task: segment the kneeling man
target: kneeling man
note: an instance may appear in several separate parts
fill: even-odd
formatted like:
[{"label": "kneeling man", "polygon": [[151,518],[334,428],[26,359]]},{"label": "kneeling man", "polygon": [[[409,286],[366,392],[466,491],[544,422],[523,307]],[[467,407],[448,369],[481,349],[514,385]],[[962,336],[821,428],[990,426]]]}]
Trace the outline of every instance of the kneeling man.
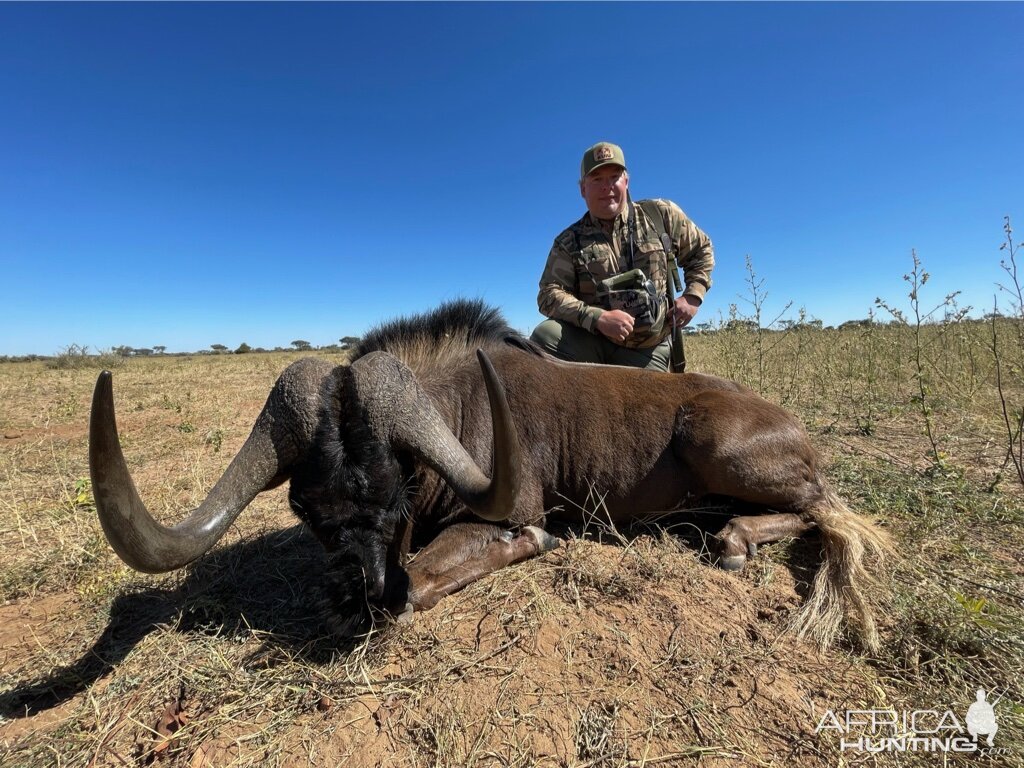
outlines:
[{"label": "kneeling man", "polygon": [[[660,199],[633,202],[629,195],[629,177],[622,149],[603,141],[587,149],[582,159],[579,186],[588,211],[554,240],[540,283],[538,302],[540,313],[550,318],[536,327],[531,338],[557,357],[568,360],[641,367],[667,371],[671,355],[670,336],[674,324],[682,328],[694,318],[711,283],[710,275],[714,264],[712,241],[671,201]],[[670,303],[668,287],[677,266],[683,269],[682,293]]]}]

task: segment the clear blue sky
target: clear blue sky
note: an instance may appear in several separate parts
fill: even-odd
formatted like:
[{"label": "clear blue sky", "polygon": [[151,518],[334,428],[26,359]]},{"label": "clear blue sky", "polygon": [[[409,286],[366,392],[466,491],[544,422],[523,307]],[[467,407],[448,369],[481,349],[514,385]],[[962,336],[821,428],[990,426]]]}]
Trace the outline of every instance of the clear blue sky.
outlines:
[{"label": "clear blue sky", "polygon": [[537,322],[536,283],[554,236],[585,211],[576,184],[580,154],[595,140],[613,140],[625,148],[634,196],[672,198],[713,238],[718,264],[700,320],[713,320],[744,292],[744,257],[749,253],[769,292],[768,313],[791,300],[828,324],[866,316],[877,295],[901,303],[913,247],[933,277],[933,298],[961,289],[967,303],[989,309],[999,271],[1002,216],[1014,216],[1024,238],[1024,4],[308,4],[0,4],[0,20],[0,354],[53,353],[71,343],[194,350],[214,344],[286,345],[298,338],[323,346],[398,314],[427,309],[448,298],[473,295],[502,306],[513,325],[528,331]]}]

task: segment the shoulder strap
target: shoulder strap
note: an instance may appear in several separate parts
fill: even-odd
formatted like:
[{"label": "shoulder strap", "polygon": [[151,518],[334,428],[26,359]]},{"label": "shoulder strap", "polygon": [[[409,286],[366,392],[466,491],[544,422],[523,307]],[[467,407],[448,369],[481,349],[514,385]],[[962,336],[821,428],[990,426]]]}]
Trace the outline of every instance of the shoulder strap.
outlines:
[{"label": "shoulder strap", "polygon": [[663,214],[654,201],[655,200],[642,200],[636,203],[644,212],[652,223],[660,239],[666,253],[672,253],[671,239],[667,231],[666,223]]}]

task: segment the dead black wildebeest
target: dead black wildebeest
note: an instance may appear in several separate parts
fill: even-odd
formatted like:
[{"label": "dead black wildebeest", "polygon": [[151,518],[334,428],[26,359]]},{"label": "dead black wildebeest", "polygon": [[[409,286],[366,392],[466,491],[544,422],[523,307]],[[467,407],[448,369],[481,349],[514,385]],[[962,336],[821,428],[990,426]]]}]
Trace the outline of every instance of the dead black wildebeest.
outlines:
[{"label": "dead black wildebeest", "polygon": [[[544,531],[545,511],[567,501],[582,507],[594,488],[600,489],[612,520],[623,521],[676,509],[707,494],[726,495],[764,508],[764,515],[734,517],[716,536],[718,564],[739,569],[758,545],[818,528],[824,546],[823,560],[798,624],[798,631],[828,643],[846,613],[851,614],[869,648],[878,637],[864,593],[866,555],[886,550],[886,537],[868,521],[850,512],[821,476],[807,435],[795,417],[735,382],[700,374],[671,375],[629,368],[563,363],[547,357],[507,325],[499,313],[476,301],[455,301],[425,315],[384,324],[362,340],[349,366],[336,366],[312,357],[290,365],[278,379],[247,441],[202,504],[172,528],[153,520],[135,490],[118,443],[110,372],[101,373],[94,395],[90,431],[90,464],[97,509],[108,540],[125,562],[143,572],[162,572],[181,567],[209,550],[255,495],[291,478],[289,504],[324,545],[328,559],[323,584],[330,617],[340,634],[353,634],[368,627],[374,606],[392,613],[432,607],[440,598],[497,569],[557,546],[558,541]],[[406,556],[422,547],[411,564]]]}]

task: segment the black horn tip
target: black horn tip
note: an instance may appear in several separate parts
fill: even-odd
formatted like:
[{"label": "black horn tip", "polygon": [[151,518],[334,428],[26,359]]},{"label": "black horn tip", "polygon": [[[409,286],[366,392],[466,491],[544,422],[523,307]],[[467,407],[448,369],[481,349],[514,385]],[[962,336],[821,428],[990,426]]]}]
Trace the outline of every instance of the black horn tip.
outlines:
[{"label": "black horn tip", "polygon": [[110,409],[113,399],[112,374],[109,370],[104,370],[98,375],[94,389],[93,398],[93,413],[95,419],[96,409],[102,405]]},{"label": "black horn tip", "polygon": [[476,354],[481,366],[489,371],[493,376],[494,372],[494,369],[488,357],[482,348],[477,348]]},{"label": "black horn tip", "polygon": [[96,381],[95,390],[95,395],[99,395],[101,392],[112,391],[112,373],[108,370],[104,370],[99,373]]}]

